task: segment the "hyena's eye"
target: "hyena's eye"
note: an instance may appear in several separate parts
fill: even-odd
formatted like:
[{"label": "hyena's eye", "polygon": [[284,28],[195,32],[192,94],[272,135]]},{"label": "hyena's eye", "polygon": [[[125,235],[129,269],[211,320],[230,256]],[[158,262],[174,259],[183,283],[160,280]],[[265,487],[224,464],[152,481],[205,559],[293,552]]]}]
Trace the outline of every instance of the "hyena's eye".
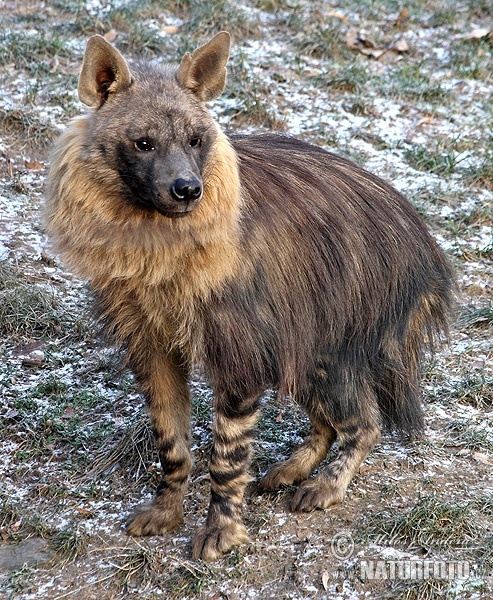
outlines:
[{"label": "hyena's eye", "polygon": [[201,147],[202,143],[202,141],[200,137],[193,137],[190,141],[190,143],[189,143],[192,148],[197,148]]},{"label": "hyena's eye", "polygon": [[134,145],[137,150],[141,152],[150,152],[154,150],[155,150],[155,148],[153,144],[147,139],[139,139],[134,142]]}]

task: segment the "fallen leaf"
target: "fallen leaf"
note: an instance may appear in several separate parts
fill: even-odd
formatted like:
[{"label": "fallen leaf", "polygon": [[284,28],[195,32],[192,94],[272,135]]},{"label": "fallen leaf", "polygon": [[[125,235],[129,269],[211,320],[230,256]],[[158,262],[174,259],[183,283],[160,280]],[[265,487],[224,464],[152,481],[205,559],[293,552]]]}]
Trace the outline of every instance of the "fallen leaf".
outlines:
[{"label": "fallen leaf", "polygon": [[91,516],[92,514],[93,513],[89,510],[81,507],[75,507],[74,510],[83,516]]},{"label": "fallen leaf", "polygon": [[423,117],[416,125],[416,127],[420,127],[422,125],[427,125],[434,124],[434,119],[431,117]]},{"label": "fallen leaf", "polygon": [[391,47],[390,49],[399,52],[405,52],[409,51],[409,47],[406,41],[407,40],[402,39],[401,40]]},{"label": "fallen leaf", "polygon": [[4,419],[6,420],[13,419],[19,415],[19,413],[18,411],[14,409],[9,409],[3,416]]},{"label": "fallen leaf", "polygon": [[55,73],[57,70],[59,65],[59,61],[57,57],[55,56],[50,62],[51,68],[49,72],[51,73]]},{"label": "fallen leaf", "polygon": [[104,36],[105,40],[110,43],[111,43],[115,40],[117,36],[117,31],[116,33],[115,29],[110,29]]},{"label": "fallen leaf", "polygon": [[281,422],[283,418],[283,414],[281,410],[277,415],[275,419],[277,423]]},{"label": "fallen leaf", "polygon": [[472,31],[468,34],[466,34],[465,39],[478,40],[489,37],[493,32],[488,28],[477,28]]},{"label": "fallen leaf", "polygon": [[324,588],[325,591],[328,591],[328,585],[330,578],[329,572],[325,571],[322,574],[322,584]]},{"label": "fallen leaf", "polygon": [[409,17],[409,12],[407,8],[403,8],[399,13],[399,14],[394,24],[394,26],[400,28],[406,26],[407,26],[407,22]]},{"label": "fallen leaf", "polygon": [[179,28],[178,26],[174,25],[167,25],[169,26],[164,26],[161,28],[161,32],[168,34],[173,34],[178,32]]},{"label": "fallen leaf", "polygon": [[14,532],[18,532],[22,524],[22,518],[11,525],[11,530]]},{"label": "fallen leaf", "polygon": [[351,50],[356,50],[365,55],[377,59],[389,51],[399,53],[406,52],[410,49],[405,39],[402,39],[395,43],[388,44],[386,47],[380,47],[371,38],[367,38],[357,30],[350,30],[346,35],[346,44]]},{"label": "fallen leaf", "polygon": [[477,452],[472,453],[472,458],[478,462],[488,465],[492,463],[492,461],[488,455],[483,453]]},{"label": "fallen leaf", "polygon": [[489,28],[477,28],[464,35],[457,35],[454,39],[458,41],[466,40],[467,41],[479,41],[484,39],[490,41],[488,42],[493,42],[493,30]]},{"label": "fallen leaf", "polygon": [[45,353],[41,350],[34,350],[22,359],[22,365],[30,367],[38,367],[42,366],[45,360]]},{"label": "fallen leaf", "polygon": [[346,16],[339,12],[335,11],[329,11],[327,14],[327,16],[339,19],[344,22],[348,22],[348,18]]},{"label": "fallen leaf", "polygon": [[32,170],[40,170],[44,168],[46,164],[36,161],[30,161],[24,160],[24,165],[27,169]]},{"label": "fallen leaf", "polygon": [[385,54],[387,50],[383,49],[371,48],[364,48],[360,50],[360,52],[366,55],[376,59],[380,58],[383,54]]},{"label": "fallen leaf", "polygon": [[346,45],[351,49],[358,50],[359,48],[359,32],[356,30],[351,30],[347,32],[346,37]]},{"label": "fallen leaf", "polygon": [[71,418],[75,416],[75,411],[73,407],[71,406],[67,406],[64,411],[62,418],[67,419]]}]

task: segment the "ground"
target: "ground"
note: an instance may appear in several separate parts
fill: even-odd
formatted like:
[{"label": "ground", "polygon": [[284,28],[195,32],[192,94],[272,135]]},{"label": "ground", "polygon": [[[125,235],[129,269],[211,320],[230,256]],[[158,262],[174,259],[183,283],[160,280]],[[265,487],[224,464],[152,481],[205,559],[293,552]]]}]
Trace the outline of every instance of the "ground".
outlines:
[{"label": "ground", "polygon": [[[346,1],[262,0],[235,3],[229,0],[130,1],[78,0],[43,2],[5,0],[0,15],[0,407],[0,598],[27,599],[202,598],[210,600],[231,599],[493,598],[493,304],[493,143],[492,130],[493,54],[493,9],[490,0],[350,0]],[[84,111],[76,96],[77,78],[87,38],[96,32],[107,36],[125,55],[173,62],[223,28],[234,35],[228,83],[224,96],[210,107],[223,127],[230,130],[283,130],[346,156],[393,183],[418,209],[456,270],[459,293],[449,342],[425,360],[423,386],[427,430],[422,438],[409,441],[387,434],[370,455],[351,484],[343,506],[294,516],[287,508],[293,489],[260,495],[252,482],[245,504],[245,519],[252,541],[212,565],[191,559],[191,536],[205,516],[208,497],[207,457],[210,446],[210,391],[198,372],[191,383],[194,398],[193,443],[195,465],[185,504],[185,523],[161,538],[133,539],[125,535],[122,523],[132,507],[151,494],[160,474],[143,402],[131,375],[121,367],[121,358],[100,336],[92,318],[89,290],[65,269],[45,238],[42,219],[43,191],[51,144],[70,118]],[[267,394],[251,471],[255,480],[299,443],[308,426],[299,408]],[[454,575],[408,578],[402,568],[412,559],[456,566]]]}]

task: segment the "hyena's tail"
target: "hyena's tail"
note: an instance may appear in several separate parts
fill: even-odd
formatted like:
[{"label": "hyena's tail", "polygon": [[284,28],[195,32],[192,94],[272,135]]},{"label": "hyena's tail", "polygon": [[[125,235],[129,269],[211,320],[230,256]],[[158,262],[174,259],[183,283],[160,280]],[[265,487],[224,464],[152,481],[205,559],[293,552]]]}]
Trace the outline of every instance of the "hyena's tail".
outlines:
[{"label": "hyena's tail", "polygon": [[432,293],[422,296],[418,305],[410,314],[405,327],[399,332],[393,331],[386,336],[371,363],[372,376],[379,409],[384,427],[410,434],[420,433],[424,425],[420,388],[421,368],[424,350],[428,349],[433,350],[435,341],[440,335],[448,333],[447,323],[452,304],[452,287],[449,283],[448,287],[439,293]]}]

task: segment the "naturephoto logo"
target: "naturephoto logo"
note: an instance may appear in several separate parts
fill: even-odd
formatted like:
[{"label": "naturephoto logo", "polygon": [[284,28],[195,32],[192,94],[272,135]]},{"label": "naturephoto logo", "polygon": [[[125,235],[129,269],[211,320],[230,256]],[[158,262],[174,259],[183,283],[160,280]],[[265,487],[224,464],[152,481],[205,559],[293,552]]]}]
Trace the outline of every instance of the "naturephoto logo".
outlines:
[{"label": "naturephoto logo", "polygon": [[469,579],[470,575],[470,565],[469,561],[450,561],[428,560],[411,559],[409,560],[360,560],[360,576],[363,581],[374,580],[423,580],[427,579],[442,580]]},{"label": "naturephoto logo", "polygon": [[[472,565],[470,561],[415,559],[369,559],[361,558],[355,565],[362,581],[381,580],[403,580],[418,581],[430,579],[437,580],[457,580],[470,578]],[[350,532],[339,532],[331,539],[331,551],[333,556],[340,561],[348,560],[353,558],[355,544]]]}]

